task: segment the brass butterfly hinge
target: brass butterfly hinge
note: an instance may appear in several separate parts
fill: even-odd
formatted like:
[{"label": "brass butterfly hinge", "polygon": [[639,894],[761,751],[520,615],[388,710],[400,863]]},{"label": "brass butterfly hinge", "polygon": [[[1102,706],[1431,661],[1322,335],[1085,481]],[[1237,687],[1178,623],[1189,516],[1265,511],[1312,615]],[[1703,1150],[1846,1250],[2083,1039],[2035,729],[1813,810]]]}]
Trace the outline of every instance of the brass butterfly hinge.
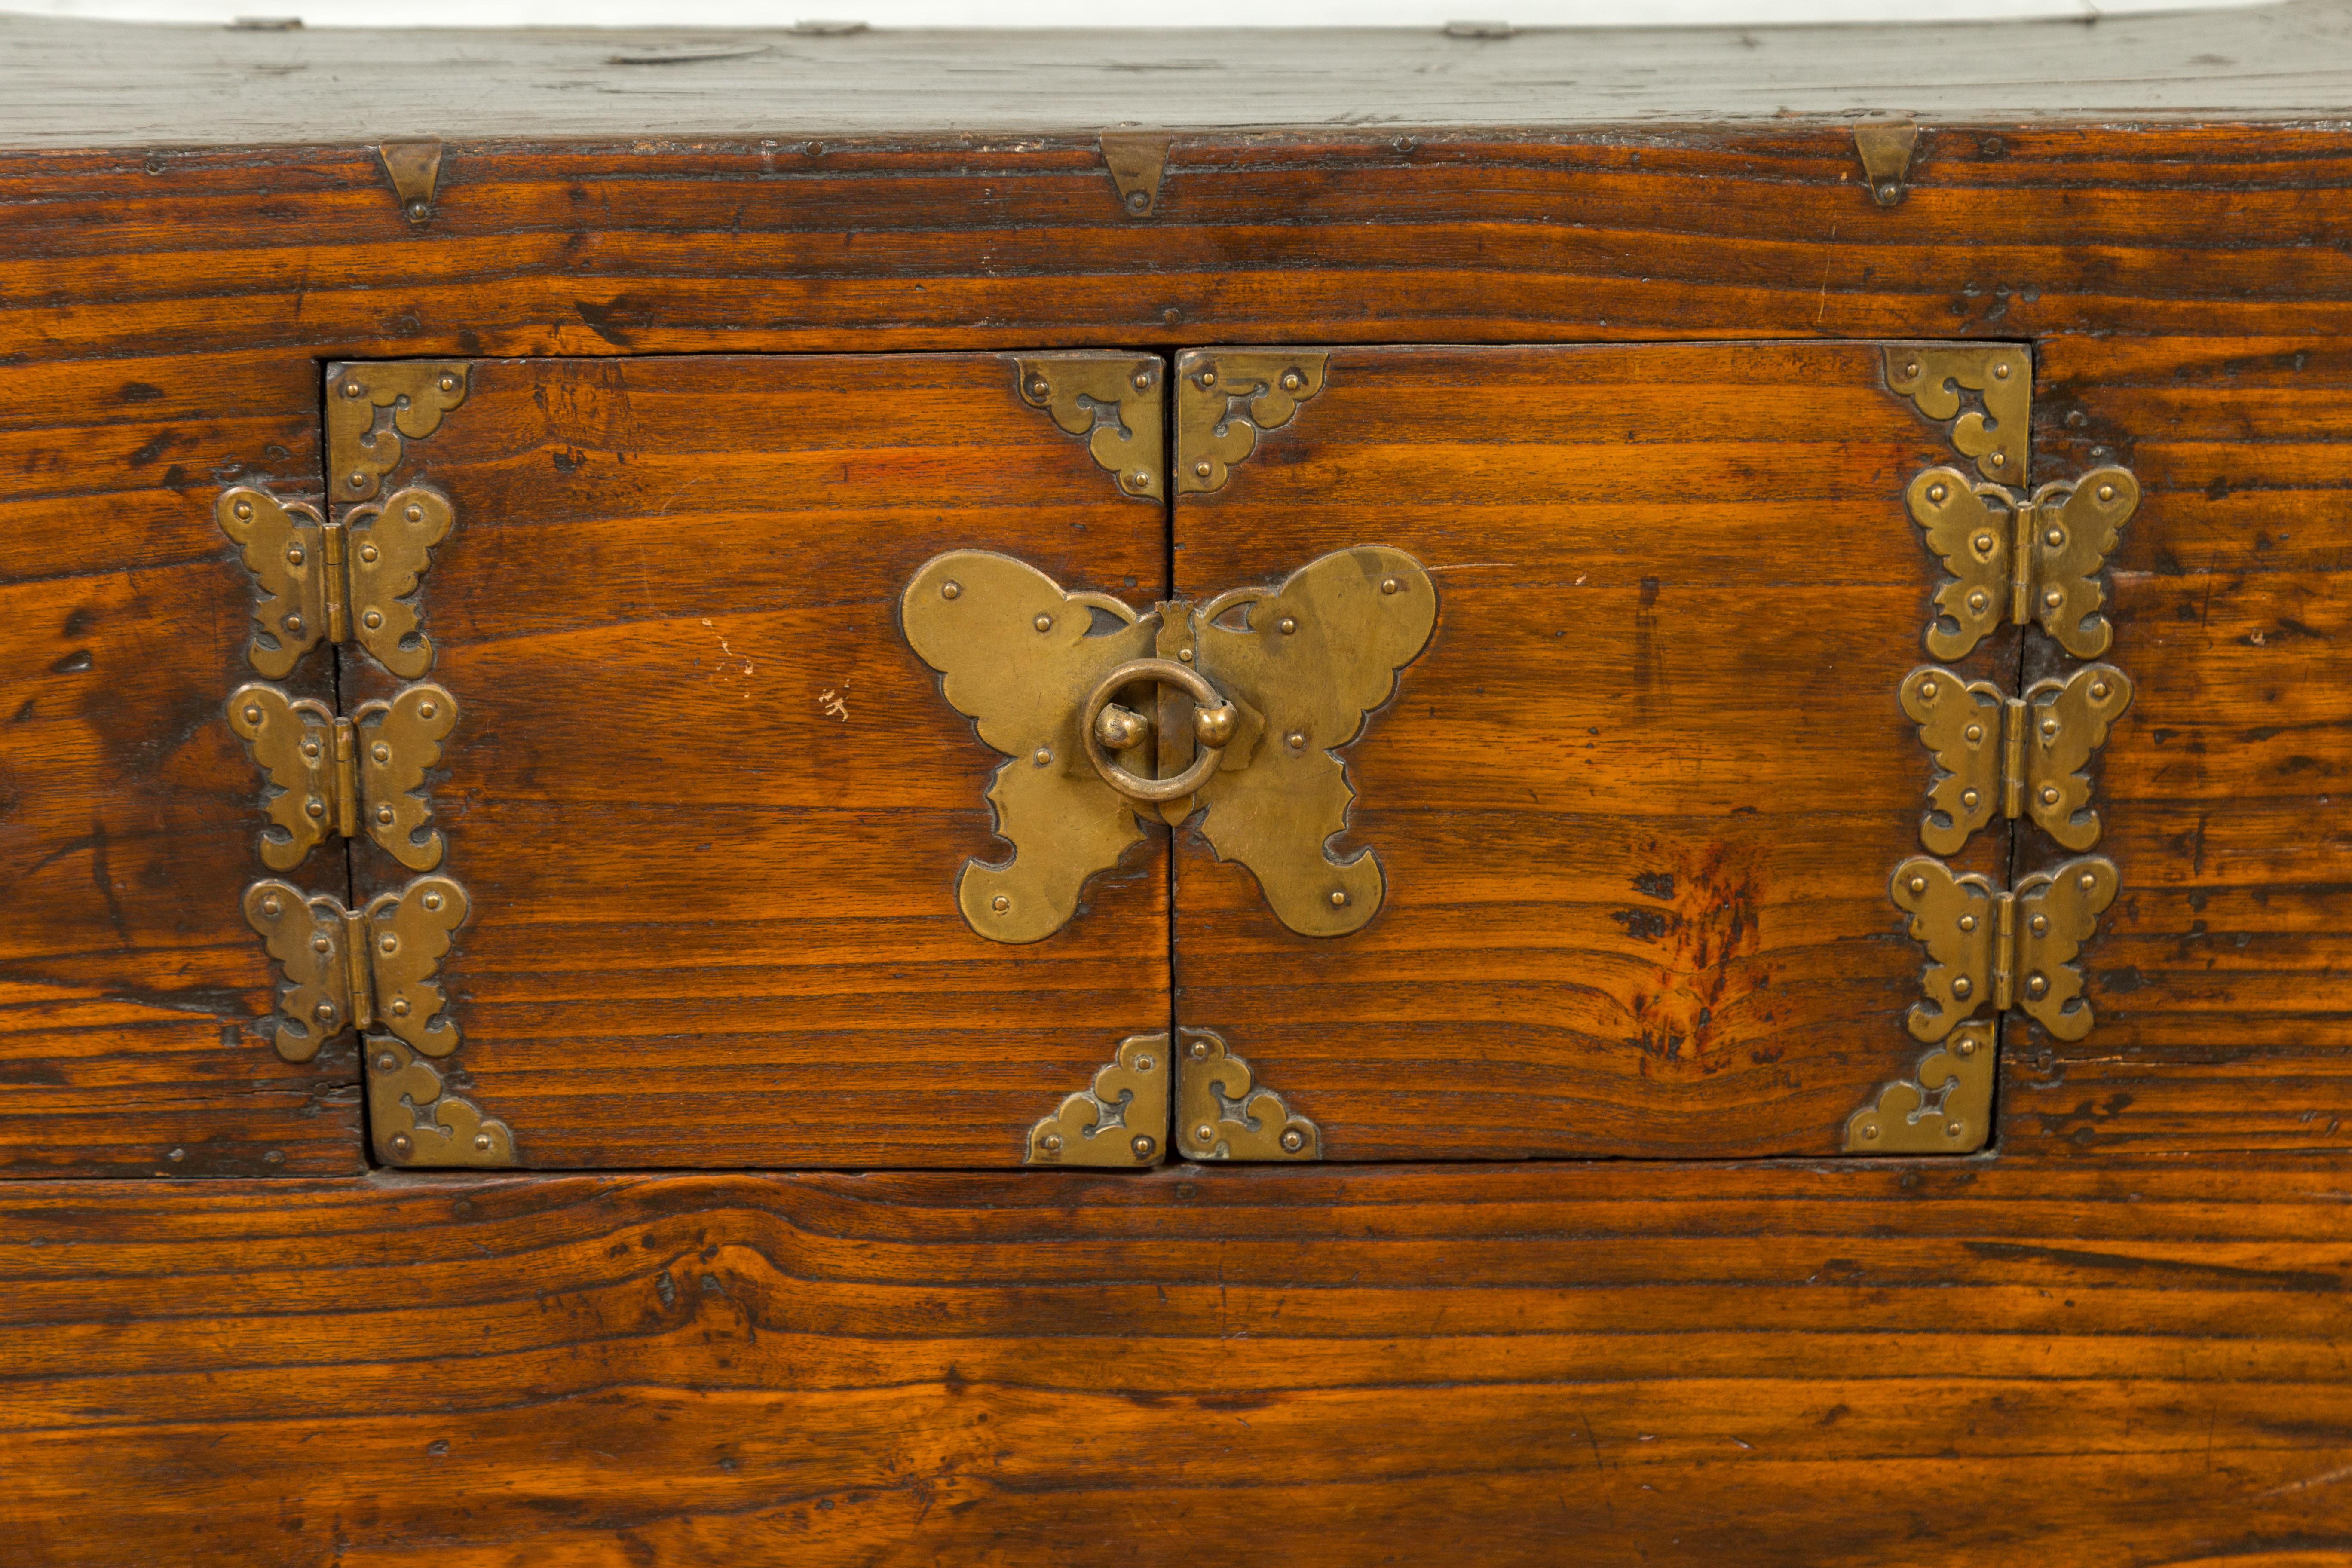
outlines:
[{"label": "brass butterfly hinge", "polygon": [[376,1036],[366,1040],[369,1112],[372,1136],[379,1157],[394,1164],[448,1167],[512,1167],[516,1163],[513,1133],[504,1122],[486,1117],[478,1106],[446,1089],[442,1073],[394,1039]]},{"label": "brass butterfly hinge", "polygon": [[237,688],[227,702],[228,720],[267,775],[262,806],[269,821],[260,839],[260,858],[275,870],[291,870],[326,837],[366,837],[410,869],[425,870],[440,864],[444,837],[431,826],[433,808],[423,786],[425,773],[440,758],[441,743],[456,726],[457,704],[446,689],[426,682],[406,687],[391,699],[365,701],[349,717],[339,716],[315,699],[295,700],[275,686],[256,682]]},{"label": "brass butterfly hinge", "polygon": [[382,893],[356,911],[329,895],[308,895],[285,881],[265,880],[250,886],[244,896],[244,914],[284,972],[270,1027],[278,1053],[288,1061],[309,1061],[327,1040],[348,1029],[383,1028],[412,1048],[435,1058],[448,1056],[459,1043],[456,1024],[443,1014],[446,998],[435,975],[470,906],[467,892],[446,875],[417,877],[398,892]]},{"label": "brass butterfly hinge", "polygon": [[2140,486],[2128,469],[2105,466],[2074,480],[2046,484],[2031,495],[1978,482],[1950,467],[1927,469],[1913,479],[1906,495],[1910,510],[1950,576],[1934,595],[1939,616],[1927,628],[1926,644],[1936,658],[1951,659],[1965,656],[2006,618],[2021,626],[2037,621],[2069,654],[2097,658],[2112,643],[2113,625],[2101,612],[2106,593],[2098,577],[2140,499]]},{"label": "brass butterfly hinge", "polygon": [[2097,843],[2103,824],[2090,803],[2089,761],[2132,700],[2134,687],[2123,671],[2109,664],[2093,664],[2065,678],[2037,680],[2019,698],[2007,698],[1990,681],[1968,681],[1951,670],[1928,666],[1914,670],[1900,688],[1899,700],[1935,761],[1937,772],[1928,790],[1930,808],[1921,820],[1921,842],[1936,855],[1956,854],[1972,833],[1994,818],[2029,816],[2061,847],[2079,851]]},{"label": "brass butterfly hinge", "polygon": [[1218,349],[1188,350],[1178,357],[1175,376],[1175,454],[1178,494],[1207,494],[1223,488],[1233,468],[1255,452],[1260,434],[1286,425],[1303,404],[1323,391],[1328,357],[1328,352],[1293,349]]},{"label": "brass butterfly hinge", "polygon": [[1133,1168],[1157,1165],[1164,1157],[1171,1099],[1169,1086],[1173,1071],[1167,1033],[1132,1035],[1119,1045],[1112,1060],[1097,1070],[1089,1088],[1068,1095],[1054,1113],[1040,1120],[1029,1131],[1026,1160],[1028,1164]]},{"label": "brass butterfly hinge", "polygon": [[2057,1039],[2079,1040],[2095,1022],[2076,956],[2119,889],[2118,868],[2104,857],[2081,857],[2021,879],[2013,891],[2003,890],[1982,874],[1957,874],[1940,861],[1917,856],[1897,867],[1889,888],[1895,903],[1909,915],[1909,933],[1926,948],[1928,961],[1921,974],[1925,1000],[1911,1006],[1906,1022],[1913,1037],[1930,1043],[1947,1038],[1960,1023],[1988,1005],[1997,1014],[2019,1005]]},{"label": "brass butterfly hinge", "polygon": [[[1327,846],[1346,826],[1353,793],[1339,751],[1353,742],[1430,639],[1437,614],[1435,580],[1408,554],[1383,546],[1326,554],[1276,587],[1232,589],[1201,605],[1172,599],[1143,616],[1108,594],[1067,591],[1025,563],[990,552],[962,551],[937,556],[919,569],[901,597],[901,627],[912,650],[940,673],[946,701],[975,721],[980,740],[1009,759],[996,770],[987,795],[1012,855],[1001,862],[966,861],[956,885],[959,906],[974,931],[993,941],[1028,943],[1052,935],[1076,914],[1083,886],[1144,837],[1139,809],[1174,824],[1203,812],[1198,830],[1219,857],[1250,868],[1276,917],[1302,935],[1341,936],[1363,927],[1384,900],[1384,875],[1369,848],[1340,859]],[[1160,688],[1183,693],[1172,705],[1155,700]]]},{"label": "brass butterfly hinge", "polygon": [[341,503],[362,501],[373,498],[383,478],[401,462],[404,439],[424,439],[438,428],[445,415],[463,404],[469,389],[469,365],[457,361],[384,361],[348,363],[329,367],[325,399],[328,465],[331,491]]},{"label": "brass butterfly hinge", "polygon": [[1188,1027],[1181,1030],[1177,1119],[1178,1153],[1191,1161],[1310,1161],[1321,1158],[1320,1132],[1315,1122],[1296,1111],[1273,1089],[1256,1085],[1251,1068],[1215,1032]]},{"label": "brass butterfly hinge", "polygon": [[1084,438],[1097,465],[1113,475],[1120,492],[1133,499],[1155,502],[1165,500],[1164,423],[1161,395],[1163,365],[1158,357],[1128,353],[1077,352],[1022,358],[1014,361],[1019,395],[1033,407],[1047,413],[1066,434]]},{"label": "brass butterfly hinge", "polygon": [[310,503],[280,501],[258,487],[240,485],[225,491],[215,505],[218,525],[237,544],[259,590],[247,659],[266,677],[283,678],[320,642],[356,641],[395,675],[414,679],[428,670],[434,655],[413,595],[436,546],[455,522],[449,501],[422,485],[405,488],[380,502],[353,508],[340,520],[330,520]]},{"label": "brass butterfly hinge", "polygon": [[[1956,450],[1975,460],[1983,479],[2020,486],[2025,484],[2032,377],[2030,352],[2021,345],[2003,343],[1890,344],[1884,352],[1888,389],[1909,399],[1928,418],[1950,424],[1949,438]],[[1963,411],[1963,393],[1975,393],[1982,407]]]},{"label": "brass butterfly hinge", "polygon": [[1994,1028],[1982,1021],[1959,1025],[1948,1040],[1924,1054],[1911,1079],[1885,1085],[1874,1100],[1853,1112],[1845,1126],[1844,1151],[1857,1153],[1969,1153],[1982,1148],[1990,1136],[1990,1114],[1995,1076]]}]

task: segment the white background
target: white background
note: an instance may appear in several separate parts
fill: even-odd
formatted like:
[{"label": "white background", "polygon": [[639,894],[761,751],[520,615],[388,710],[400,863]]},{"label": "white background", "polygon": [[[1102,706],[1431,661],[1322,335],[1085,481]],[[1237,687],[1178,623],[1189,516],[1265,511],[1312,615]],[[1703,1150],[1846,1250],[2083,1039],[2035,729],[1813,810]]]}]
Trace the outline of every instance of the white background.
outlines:
[{"label": "white background", "polygon": [[0,0],[0,9],[26,14],[223,23],[241,16],[299,16],[307,26],[569,26],[775,27],[807,19],[860,20],[877,27],[967,26],[1438,26],[1450,20],[1502,20],[1518,26],[1745,24],[2115,16],[2161,10],[2213,9],[2261,0],[1144,0],[1116,7],[1107,0]]}]

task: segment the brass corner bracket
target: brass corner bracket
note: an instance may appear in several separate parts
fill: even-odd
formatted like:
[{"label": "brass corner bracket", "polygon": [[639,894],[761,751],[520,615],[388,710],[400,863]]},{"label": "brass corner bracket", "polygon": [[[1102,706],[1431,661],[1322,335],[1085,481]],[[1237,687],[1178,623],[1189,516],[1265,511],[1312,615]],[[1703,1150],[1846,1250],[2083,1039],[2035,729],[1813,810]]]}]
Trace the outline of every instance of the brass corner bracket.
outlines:
[{"label": "brass corner bracket", "polygon": [[437,138],[387,139],[376,148],[404,216],[413,226],[421,226],[430,220],[442,156],[442,144]]},{"label": "brass corner bracket", "polygon": [[1186,351],[1177,358],[1175,375],[1175,436],[1176,487],[1179,494],[1209,494],[1223,488],[1234,468],[1252,455],[1261,433],[1286,426],[1300,406],[1324,390],[1328,356],[1327,350],[1210,348]]},{"label": "brass corner bracket", "polygon": [[2111,860],[2092,855],[2021,879],[2013,890],[2005,890],[1979,873],[1955,873],[1939,860],[1916,856],[1897,866],[1889,887],[1894,902],[1909,916],[1908,933],[1925,948],[1927,961],[1920,976],[1925,1000],[1911,1006],[1906,1023],[1916,1039],[1939,1042],[1988,1004],[1997,1015],[2019,1005],[2055,1038],[2078,1041],[2095,1023],[2083,971],[2074,961],[2119,889],[2119,871]]},{"label": "brass corner bracket", "polygon": [[1900,204],[1905,194],[1907,170],[1920,134],[1918,126],[1910,122],[1876,121],[1855,124],[1851,133],[1873,199],[1879,206],[1891,207]]},{"label": "brass corner bracket", "polygon": [[379,502],[352,507],[339,519],[328,518],[310,503],[281,501],[258,486],[237,485],[224,492],[215,506],[217,524],[237,545],[258,590],[248,662],[267,677],[283,678],[319,643],[355,641],[394,674],[414,680],[429,669],[434,655],[414,595],[437,546],[454,525],[454,511],[447,499],[425,485],[409,486]]},{"label": "brass corner bracket", "polygon": [[1289,1108],[1280,1093],[1256,1085],[1251,1067],[1215,1032],[1188,1027],[1181,1029],[1176,1141],[1181,1156],[1191,1161],[1314,1161],[1323,1157],[1319,1129],[1313,1121]]},{"label": "brass corner bracket", "polygon": [[1130,1036],[1118,1047],[1113,1060],[1097,1069],[1089,1087],[1067,1096],[1055,1112],[1040,1120],[1029,1131],[1024,1163],[1033,1165],[1142,1168],[1159,1164],[1164,1159],[1171,1098],[1169,1085],[1173,1069],[1169,1049],[1170,1037],[1165,1031]]},{"label": "brass corner bracket", "polygon": [[[1886,385],[1895,395],[1909,398],[1928,419],[1949,423],[1949,440],[1956,450],[1975,461],[1984,479],[2021,488],[2026,483],[2032,374],[2031,353],[2024,345],[2003,343],[1889,344],[1884,351]],[[1982,408],[1961,411],[1961,391],[1977,393]]]},{"label": "brass corner bracket", "polygon": [[1961,658],[2006,619],[2020,626],[2037,623],[2070,654],[2088,659],[2105,654],[2113,639],[2113,625],[2103,613],[2106,590],[2099,576],[2140,500],[2140,484],[2127,469],[2112,466],[2094,469],[2078,479],[2048,482],[2032,494],[1971,480],[1957,468],[1934,467],[1915,477],[1906,489],[1906,503],[1928,546],[1950,574],[1933,596],[1937,616],[1924,634],[1928,651],[1940,660]]},{"label": "brass corner bracket", "polygon": [[2102,821],[2091,800],[2090,760],[2132,700],[2134,689],[2128,676],[2111,664],[2078,668],[2068,678],[2036,680],[2020,698],[2006,698],[1990,681],[1968,681],[1952,670],[1928,665],[1914,670],[1899,689],[1899,702],[1933,757],[1936,772],[1928,791],[1929,809],[1921,821],[1921,843],[1937,856],[1956,854],[1971,834],[1995,818],[2028,816],[2065,849],[2087,850],[2101,837]]},{"label": "brass corner bracket", "polygon": [[298,1062],[312,1059],[325,1041],[350,1028],[364,1032],[379,1026],[416,1051],[436,1058],[448,1056],[459,1045],[458,1028],[444,1013],[447,997],[435,976],[471,905],[464,888],[445,875],[417,877],[398,892],[383,892],[353,911],[330,895],[309,895],[284,880],[263,880],[248,887],[242,900],[246,918],[284,972],[269,1028],[281,1058]]},{"label": "brass corner bracket", "polygon": [[1103,132],[1098,138],[1099,152],[1117,188],[1122,209],[1132,217],[1149,216],[1154,212],[1171,140],[1165,132],[1118,130]]},{"label": "brass corner bracket", "polygon": [[912,650],[940,674],[946,701],[974,721],[980,740],[1009,759],[994,773],[987,795],[1013,853],[1003,862],[967,861],[957,880],[957,901],[971,929],[991,941],[1028,943],[1052,935],[1075,915],[1083,886],[1143,837],[1138,809],[1178,824],[1202,811],[1199,830],[1220,858],[1247,866],[1277,919],[1300,935],[1339,937],[1360,929],[1381,908],[1386,884],[1370,849],[1339,859],[1327,847],[1346,826],[1353,794],[1339,751],[1357,740],[1430,639],[1437,615],[1436,581],[1409,555],[1388,547],[1363,547],[1324,555],[1275,587],[1233,589],[1201,604],[1171,599],[1144,616],[1108,594],[1067,591],[1025,563],[990,552],[959,551],[935,557],[918,571],[901,598],[900,625]]},{"label": "brass corner bracket", "polygon": [[513,1131],[504,1122],[486,1116],[472,1102],[446,1091],[442,1074],[395,1039],[373,1035],[362,1041],[369,1074],[367,1097],[372,1137],[379,1159],[403,1166],[507,1168],[517,1164]]},{"label": "brass corner bracket", "polygon": [[343,504],[373,499],[383,477],[401,462],[404,439],[424,439],[438,429],[445,415],[464,404],[469,389],[470,366],[463,361],[380,361],[330,365],[326,384],[327,463],[331,495]]},{"label": "brass corner bracket", "polygon": [[1047,413],[1065,433],[1085,439],[1097,466],[1112,474],[1122,495],[1155,503],[1166,498],[1162,363],[1157,356],[1113,353],[1075,352],[1020,358],[1014,361],[1019,395],[1029,406]]},{"label": "brass corner bracket", "polygon": [[278,687],[251,681],[230,694],[227,720],[267,775],[262,805],[268,821],[259,843],[260,858],[274,870],[291,870],[330,835],[367,838],[410,869],[427,870],[440,864],[444,837],[432,827],[433,807],[424,784],[457,718],[457,703],[445,689],[428,682],[407,686],[391,699],[364,702],[345,718],[314,699],[295,700]]},{"label": "brass corner bracket", "polygon": [[1990,1022],[1973,1022],[1958,1027],[1950,1039],[1922,1055],[1911,1078],[1885,1084],[1874,1100],[1854,1111],[1846,1123],[1843,1146],[1845,1152],[1880,1154],[1964,1153],[1980,1151],[1990,1139],[1990,1112],[1995,1077],[1995,1030]]}]

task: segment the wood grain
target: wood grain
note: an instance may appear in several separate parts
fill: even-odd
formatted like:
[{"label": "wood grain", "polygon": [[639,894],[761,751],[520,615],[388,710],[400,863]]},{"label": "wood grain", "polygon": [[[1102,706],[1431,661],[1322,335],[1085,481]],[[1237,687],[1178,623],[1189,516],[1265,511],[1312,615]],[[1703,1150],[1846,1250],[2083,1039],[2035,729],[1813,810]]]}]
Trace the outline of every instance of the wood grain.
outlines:
[{"label": "wood grain", "polygon": [[[1923,1051],[1903,1026],[1922,961],[1885,889],[1894,866],[1916,852],[1929,762],[1894,694],[1917,665],[1940,572],[1899,499],[1911,474],[1952,458],[1943,430],[1885,389],[1879,348],[1840,344],[1570,350],[1335,350],[1325,386],[1215,493],[1177,501],[1178,589],[1198,599],[1360,542],[1404,549],[1439,581],[1439,630],[1348,758],[1357,799],[1338,855],[1375,847],[1387,874],[1388,902],[1368,928],[1342,941],[1298,936],[1272,918],[1245,870],[1219,864],[1197,833],[1182,839],[1177,878],[1179,1021],[1223,1032],[1268,1084],[1323,1128],[1326,1157],[1368,1159],[1621,1155],[1697,1157],[1839,1151],[1847,1118]],[[1958,864],[1998,871],[2009,837],[2000,823],[1977,835]],[[2015,641],[2000,638],[1959,667],[2011,683]]]},{"label": "wood grain", "polygon": [[2224,1563],[2311,1568],[2352,1555],[2352,1394],[2342,1360],[2347,1166],[2324,1157],[2136,1162],[2064,1167],[1984,1160],[1844,1165],[1191,1170],[1104,1180],[1056,1173],[455,1179],[19,1185],[0,1222],[0,1453],[16,1552],[54,1568],[170,1562],[358,1565],[1124,1563],[1790,1564],[1841,1568],[2039,1561],[2061,1568]]},{"label": "wood grain", "polygon": [[[1018,1164],[1031,1126],[1087,1084],[1125,1036],[1168,1027],[1165,835],[1090,884],[1080,916],[1056,934],[1024,947],[985,942],[967,925],[953,891],[966,858],[1005,859],[985,794],[1003,757],[983,745],[898,631],[898,598],[923,563],[948,549],[987,548],[1023,558],[1071,589],[1107,590],[1146,609],[1164,593],[1164,508],[1126,498],[1085,447],[1018,397],[1013,359],[982,355],[647,358],[477,363],[467,400],[388,479],[439,487],[459,516],[425,588],[438,680],[462,710],[435,788],[450,846],[442,868],[469,889],[475,913],[444,967],[462,1035],[458,1091],[514,1129],[521,1163],[544,1167]],[[362,893],[405,884],[407,872],[373,850],[359,859]],[[347,664],[346,704],[394,687],[355,655]]]}]

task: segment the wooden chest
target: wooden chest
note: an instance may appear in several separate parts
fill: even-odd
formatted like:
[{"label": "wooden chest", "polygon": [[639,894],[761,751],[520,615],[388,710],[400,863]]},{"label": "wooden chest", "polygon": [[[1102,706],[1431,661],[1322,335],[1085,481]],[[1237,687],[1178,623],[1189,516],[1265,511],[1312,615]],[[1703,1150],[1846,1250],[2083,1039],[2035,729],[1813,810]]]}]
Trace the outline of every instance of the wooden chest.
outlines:
[{"label": "wooden chest", "polygon": [[0,17],[0,1536],[23,1563],[2329,1563],[2352,1562],[2352,263],[2351,8],[2334,3],[2074,26],[1665,33],[469,35],[145,28]]}]

